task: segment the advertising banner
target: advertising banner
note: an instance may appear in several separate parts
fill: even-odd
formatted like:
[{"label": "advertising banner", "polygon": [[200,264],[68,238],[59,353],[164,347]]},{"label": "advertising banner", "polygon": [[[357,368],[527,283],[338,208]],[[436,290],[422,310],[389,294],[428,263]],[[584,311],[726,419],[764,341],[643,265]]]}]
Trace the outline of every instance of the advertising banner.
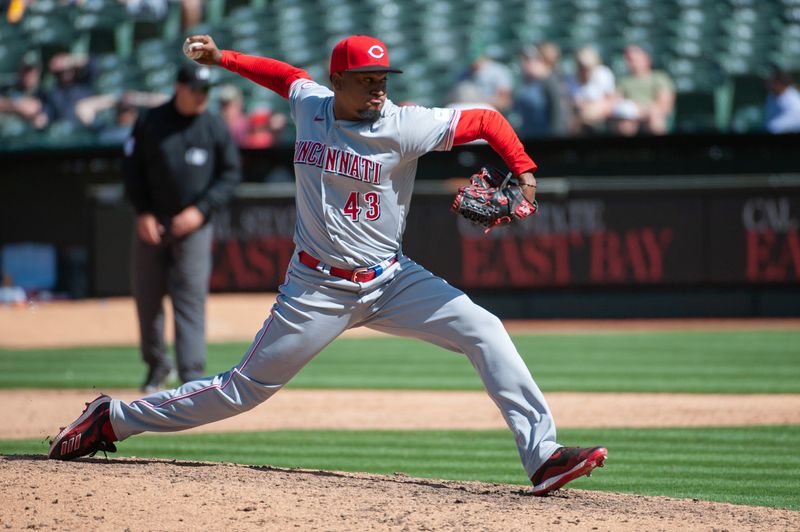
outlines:
[{"label": "advertising banner", "polygon": [[[405,235],[404,253],[463,289],[674,285],[800,283],[800,196],[727,193],[718,197],[707,195],[637,193],[620,195],[599,194],[592,197],[542,201],[539,216],[485,233],[485,229],[449,212],[449,198],[442,195],[417,196],[413,202]],[[215,217],[214,269],[210,287],[215,291],[274,290],[281,284],[292,253],[295,212],[292,198],[236,199],[227,212]]]},{"label": "advertising banner", "polygon": [[754,194],[743,197],[731,197],[715,199],[711,202],[709,221],[710,272],[713,282],[740,283],[800,283],[800,196],[780,194]]}]

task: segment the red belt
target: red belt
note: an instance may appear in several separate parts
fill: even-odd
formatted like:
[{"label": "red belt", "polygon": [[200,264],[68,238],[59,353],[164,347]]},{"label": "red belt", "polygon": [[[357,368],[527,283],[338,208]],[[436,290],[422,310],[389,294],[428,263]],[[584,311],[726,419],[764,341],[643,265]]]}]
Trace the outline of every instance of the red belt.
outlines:
[{"label": "red belt", "polygon": [[382,274],[387,268],[397,262],[397,254],[390,259],[372,267],[365,267],[349,270],[325,265],[318,259],[301,250],[298,255],[301,263],[313,269],[316,269],[328,274],[355,282],[361,283],[370,281]]}]

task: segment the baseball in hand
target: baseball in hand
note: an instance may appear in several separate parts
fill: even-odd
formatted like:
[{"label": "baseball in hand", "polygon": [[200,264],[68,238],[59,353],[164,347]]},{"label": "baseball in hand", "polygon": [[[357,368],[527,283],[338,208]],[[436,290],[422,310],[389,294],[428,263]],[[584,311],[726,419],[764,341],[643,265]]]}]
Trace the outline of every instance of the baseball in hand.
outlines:
[{"label": "baseball in hand", "polygon": [[202,48],[204,43],[200,42],[191,42],[191,44],[188,39],[184,41],[182,49],[184,54],[190,59],[195,60],[201,57],[203,53]]}]

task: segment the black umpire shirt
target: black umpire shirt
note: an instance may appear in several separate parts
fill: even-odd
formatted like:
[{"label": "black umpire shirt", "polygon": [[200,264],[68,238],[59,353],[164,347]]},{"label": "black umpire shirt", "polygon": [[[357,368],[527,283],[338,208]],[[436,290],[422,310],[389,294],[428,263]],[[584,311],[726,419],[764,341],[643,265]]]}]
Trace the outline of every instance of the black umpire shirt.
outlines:
[{"label": "black umpire shirt", "polygon": [[207,222],[211,211],[225,204],[230,198],[241,177],[239,151],[223,120],[207,111],[195,116],[186,116],[177,112],[174,99],[160,106],[146,111],[139,117],[125,146],[124,178],[126,192],[137,214],[152,213],[168,229],[171,217],[193,204],[204,214]]}]

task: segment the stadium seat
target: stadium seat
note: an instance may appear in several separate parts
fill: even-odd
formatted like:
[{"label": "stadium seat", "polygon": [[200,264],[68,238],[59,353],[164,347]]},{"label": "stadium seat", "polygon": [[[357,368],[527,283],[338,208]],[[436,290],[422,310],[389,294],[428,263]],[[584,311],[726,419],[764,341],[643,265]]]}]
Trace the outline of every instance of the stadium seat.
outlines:
[{"label": "stadium seat", "polygon": [[800,69],[800,23],[795,24],[788,24],[782,27],[778,35],[773,58],[773,61],[790,70],[796,69]]},{"label": "stadium seat", "polygon": [[763,77],[753,74],[737,75],[732,78],[733,92],[732,100],[731,129],[735,132],[740,133],[763,130],[763,112],[767,93]]},{"label": "stadium seat", "polygon": [[152,92],[157,92],[167,94],[172,93],[174,86],[178,68],[175,63],[166,63],[160,67],[143,73],[143,85],[145,90]]},{"label": "stadium seat", "polygon": [[207,0],[204,3],[204,18],[207,23],[214,25],[220,24],[223,20],[226,9],[226,0]]},{"label": "stadium seat", "polygon": [[692,91],[690,92],[680,92],[676,94],[675,112],[672,131],[678,133],[694,133],[715,131],[717,127],[714,92],[708,91]]},{"label": "stadium seat", "polygon": [[100,93],[116,93],[128,90],[141,89],[141,70],[138,64],[132,58],[124,58],[114,53],[107,53],[95,56],[94,61],[96,67],[97,77],[95,83],[96,90]]},{"label": "stadium seat", "polygon": [[139,44],[136,51],[135,58],[137,65],[143,70],[148,71],[160,68],[165,65],[173,63],[182,57],[181,52],[181,46],[178,42],[172,45],[161,39],[150,39]]},{"label": "stadium seat", "polygon": [[69,48],[75,42],[76,32],[71,23],[70,19],[56,12],[49,14],[33,14],[27,15],[21,20],[22,28],[28,42],[32,45],[54,45]]},{"label": "stadium seat", "polygon": [[15,77],[20,60],[20,59],[27,49],[24,41],[2,41],[0,44],[0,73],[8,73]]},{"label": "stadium seat", "polygon": [[21,148],[31,144],[35,144],[38,132],[25,120],[11,114],[0,114],[0,139],[3,139],[3,145],[7,148]]},{"label": "stadium seat", "polygon": [[78,9],[74,15],[72,23],[76,31],[81,32],[91,31],[100,28],[108,29],[114,27],[128,18],[129,16],[123,4],[116,2],[85,2],[80,4]]},{"label": "stadium seat", "polygon": [[44,145],[52,147],[59,147],[68,146],[73,147],[93,145],[94,137],[91,131],[76,123],[65,121],[59,121],[51,124],[43,133],[41,139]]}]

